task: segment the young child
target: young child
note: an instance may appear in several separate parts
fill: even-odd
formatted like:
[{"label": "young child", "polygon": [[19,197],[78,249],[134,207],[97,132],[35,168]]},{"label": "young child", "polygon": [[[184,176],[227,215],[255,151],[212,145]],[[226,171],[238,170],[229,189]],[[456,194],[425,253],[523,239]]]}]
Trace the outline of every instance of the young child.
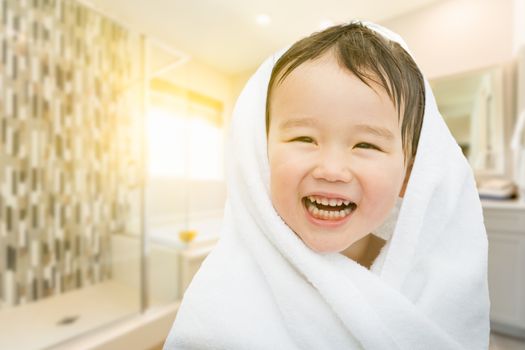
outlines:
[{"label": "young child", "polygon": [[238,99],[232,120],[228,159],[228,196],[222,236],[217,246],[203,264],[187,291],[164,349],[487,349],[489,333],[489,304],[486,272],[487,242],[479,202],[470,168],[438,112],[430,89],[399,36],[377,25],[353,22],[347,25],[336,26],[299,41],[285,52],[267,60],[250,80]]}]

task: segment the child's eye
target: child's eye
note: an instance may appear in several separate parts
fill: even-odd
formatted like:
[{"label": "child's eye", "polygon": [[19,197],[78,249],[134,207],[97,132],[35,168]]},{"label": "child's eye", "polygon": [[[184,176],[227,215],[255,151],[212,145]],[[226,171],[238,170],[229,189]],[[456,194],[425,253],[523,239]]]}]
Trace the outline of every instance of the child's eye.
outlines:
[{"label": "child's eye", "polygon": [[364,142],[360,143],[359,143],[354,147],[365,149],[370,149],[381,150],[380,148],[372,144]]},{"label": "child's eye", "polygon": [[294,138],[290,141],[294,142],[295,141],[307,143],[313,143],[315,142],[313,138],[306,136],[302,136]]}]

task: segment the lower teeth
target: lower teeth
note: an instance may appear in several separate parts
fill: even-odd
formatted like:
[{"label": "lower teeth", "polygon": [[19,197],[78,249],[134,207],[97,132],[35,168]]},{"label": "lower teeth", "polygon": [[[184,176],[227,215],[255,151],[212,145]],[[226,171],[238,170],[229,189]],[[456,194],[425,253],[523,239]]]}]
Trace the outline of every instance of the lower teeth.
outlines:
[{"label": "lower teeth", "polygon": [[352,211],[350,208],[348,208],[338,211],[332,211],[319,209],[313,204],[309,203],[307,206],[308,210],[314,217],[325,220],[337,220],[345,217],[349,215]]}]

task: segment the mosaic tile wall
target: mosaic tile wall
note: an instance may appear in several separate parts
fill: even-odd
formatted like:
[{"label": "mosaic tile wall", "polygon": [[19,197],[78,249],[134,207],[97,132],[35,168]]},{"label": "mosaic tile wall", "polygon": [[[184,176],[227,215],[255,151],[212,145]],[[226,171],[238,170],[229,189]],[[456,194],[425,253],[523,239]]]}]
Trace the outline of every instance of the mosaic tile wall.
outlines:
[{"label": "mosaic tile wall", "polygon": [[0,0],[0,282],[0,307],[22,304],[103,281],[111,277],[111,234],[124,232],[129,221],[130,205],[129,190],[133,185],[129,174],[137,173],[137,157],[132,144],[136,113],[133,104],[138,99],[129,91],[130,77],[137,76],[138,39],[115,23],[72,0]]}]

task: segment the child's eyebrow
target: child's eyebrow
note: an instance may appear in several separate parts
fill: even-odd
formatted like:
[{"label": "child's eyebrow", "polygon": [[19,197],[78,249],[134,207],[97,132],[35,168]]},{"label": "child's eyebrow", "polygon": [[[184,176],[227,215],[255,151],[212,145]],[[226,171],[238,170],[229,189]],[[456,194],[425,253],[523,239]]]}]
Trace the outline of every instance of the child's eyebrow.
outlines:
[{"label": "child's eyebrow", "polygon": [[289,119],[280,124],[280,130],[284,130],[296,127],[309,126],[313,126],[317,124],[316,120],[312,118],[295,118],[293,119]]},{"label": "child's eyebrow", "polygon": [[[387,140],[393,140],[395,137],[393,133],[389,129],[379,126],[374,126],[367,124],[358,124],[352,127],[357,131],[360,131],[378,136]],[[317,125],[317,120],[313,118],[296,118],[292,119],[289,119],[280,124],[280,129],[284,130],[296,127],[313,126]]]},{"label": "child's eyebrow", "polygon": [[395,138],[393,133],[388,129],[378,126],[373,126],[366,124],[359,124],[355,126],[355,129],[368,133],[372,134],[385,139],[390,140],[394,139]]}]

